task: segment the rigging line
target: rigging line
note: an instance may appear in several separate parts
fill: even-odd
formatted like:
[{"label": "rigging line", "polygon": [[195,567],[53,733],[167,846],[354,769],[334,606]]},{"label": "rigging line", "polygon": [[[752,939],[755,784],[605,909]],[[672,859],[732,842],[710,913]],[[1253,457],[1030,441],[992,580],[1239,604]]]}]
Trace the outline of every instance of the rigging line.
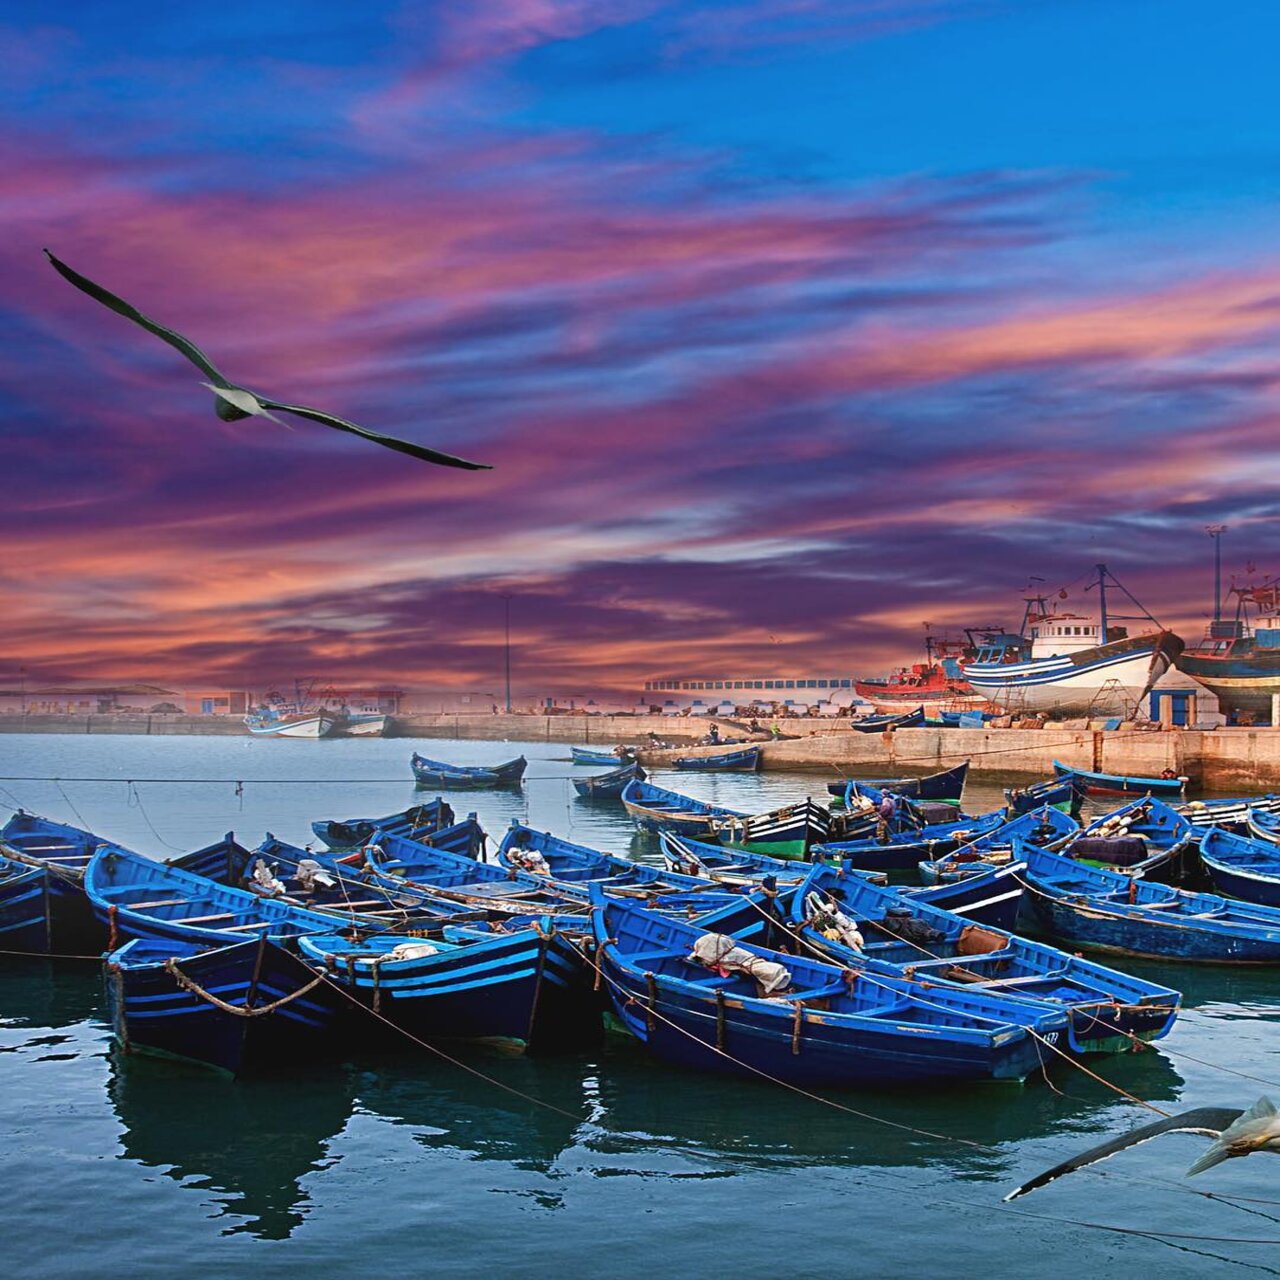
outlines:
[{"label": "rigging line", "polygon": [[[1254,1238],[1203,1235],[1198,1233],[1182,1233],[1146,1228],[1133,1228],[1062,1217],[1006,1207],[1000,1208],[993,1205],[987,1207],[1002,1213],[1100,1230],[1161,1240],[1184,1240],[1207,1243],[1227,1243],[1273,1245],[1280,1245],[1280,1237]],[[969,1208],[975,1207],[980,1202],[950,1201],[944,1198],[939,1198],[940,1203],[949,1203]]]},{"label": "rigging line", "polygon": [[1087,1075],[1128,1100],[1165,1118],[1169,1117],[1171,1113],[1167,1112],[1153,1104],[1138,1097],[1094,1072],[1083,1064],[1070,1056],[1056,1045],[1040,1036],[1033,1028],[1027,1027],[1029,1034],[1038,1040],[1042,1040],[1047,1047],[1070,1062]]},{"label": "rigging line", "polygon": [[126,795],[132,797],[132,807],[136,807],[151,832],[159,842],[175,852],[185,852],[182,846],[172,844],[159,833],[146,810],[141,795],[134,782],[130,780],[126,783],[128,790]]},{"label": "rigging line", "polygon": [[563,1116],[578,1123],[590,1124],[589,1118],[570,1112],[507,1084],[465,1063],[417,1036],[363,1003],[343,986],[335,981],[322,969],[323,982],[365,1013],[390,1027],[410,1041],[454,1066],[514,1096]]},{"label": "rigging line", "polygon": [[[1168,1117],[1168,1113],[1107,1080],[1093,1071],[1051,1042],[1045,1039],[1030,1025],[1025,1028],[1038,1044],[1042,1043],[1065,1059],[1069,1063],[1096,1081],[1111,1089],[1131,1102],[1151,1110],[1162,1116]],[[865,971],[860,971],[859,976],[884,989],[894,989]],[[806,945],[806,939],[793,933],[784,923],[775,920],[779,927],[803,945]],[[934,1008],[944,1008],[921,995],[915,995],[915,999]],[[767,919],[775,919],[767,914],[760,905],[748,897],[749,902]],[[868,920],[867,923],[880,928],[886,933],[891,932],[879,922]],[[996,1023],[997,1019],[983,1018],[978,1015],[972,1015],[979,1021]],[[913,942],[919,949],[929,956],[933,954],[921,945]],[[1130,1035],[1136,1043],[1145,1043]],[[935,959],[944,958],[934,955]]]},{"label": "rigging line", "polygon": [[88,824],[82,816],[62,786],[61,781],[55,778],[51,780],[62,797],[84,829],[88,830]]},{"label": "rigging line", "polygon": [[[894,1121],[852,1108],[804,1089],[772,1075],[737,1058],[716,1046],[700,1038],[657,1011],[655,1000],[654,1015],[674,1030],[735,1065],[760,1077],[800,1095],[843,1112],[893,1128],[945,1141],[958,1143],[980,1150],[995,1153],[998,1149],[986,1144],[939,1133]],[[578,950],[602,978],[629,1000],[631,994],[615,979],[603,971],[595,957],[589,955],[583,947]]]},{"label": "rigging line", "polygon": [[1184,1051],[1170,1049],[1166,1046],[1162,1046],[1162,1051],[1174,1057],[1180,1057],[1209,1068],[1217,1070],[1273,1088],[1280,1088],[1280,1083],[1263,1078],[1199,1058]]},{"label": "rigging line", "polygon": [[[243,786],[256,785],[333,785],[339,781],[348,787],[371,784],[384,785],[416,785],[412,777],[384,778],[263,778],[251,779],[215,778],[140,778],[129,780],[118,777],[58,777],[19,775],[0,775],[0,782],[10,781],[55,783],[62,781],[73,783],[117,783],[129,781],[154,785],[162,784],[175,785],[201,784]],[[557,775],[527,775],[523,781],[550,781],[571,782],[573,779]],[[423,790],[451,791],[448,787],[433,788],[427,785]]]}]

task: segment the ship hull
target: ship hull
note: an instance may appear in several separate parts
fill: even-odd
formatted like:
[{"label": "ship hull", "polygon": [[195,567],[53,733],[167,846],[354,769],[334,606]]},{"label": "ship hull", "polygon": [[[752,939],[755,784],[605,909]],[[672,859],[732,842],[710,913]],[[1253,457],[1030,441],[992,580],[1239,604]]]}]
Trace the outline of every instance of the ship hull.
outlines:
[{"label": "ship hull", "polygon": [[1258,650],[1246,656],[1212,655],[1190,650],[1183,653],[1177,660],[1178,669],[1207,687],[1218,699],[1222,713],[1244,712],[1270,717],[1273,695],[1280,694],[1280,650]]},{"label": "ship hull", "polygon": [[1071,714],[1124,715],[1134,711],[1153,683],[1166,671],[1183,649],[1181,640],[1169,631],[1121,640],[1071,653],[1015,663],[982,663],[966,665],[961,672],[975,691],[997,706],[1013,712],[1055,712]]},{"label": "ship hull", "polygon": [[317,715],[291,720],[284,720],[257,725],[248,724],[249,732],[257,736],[319,739],[329,735],[335,726],[335,719],[327,715]]}]

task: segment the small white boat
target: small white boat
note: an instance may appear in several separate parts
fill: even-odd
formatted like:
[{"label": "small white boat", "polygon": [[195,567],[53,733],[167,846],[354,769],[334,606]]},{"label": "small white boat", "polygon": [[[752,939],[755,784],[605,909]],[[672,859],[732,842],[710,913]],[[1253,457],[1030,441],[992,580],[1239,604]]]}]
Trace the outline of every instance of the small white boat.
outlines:
[{"label": "small white boat", "polygon": [[384,736],[387,725],[388,715],[381,713],[348,712],[343,725],[343,731],[347,736],[376,737]]},{"label": "small white boat", "polygon": [[329,735],[335,727],[338,719],[330,712],[300,713],[283,712],[270,709],[262,712],[251,713],[245,716],[244,721],[250,733],[256,736],[267,736],[318,739]]}]

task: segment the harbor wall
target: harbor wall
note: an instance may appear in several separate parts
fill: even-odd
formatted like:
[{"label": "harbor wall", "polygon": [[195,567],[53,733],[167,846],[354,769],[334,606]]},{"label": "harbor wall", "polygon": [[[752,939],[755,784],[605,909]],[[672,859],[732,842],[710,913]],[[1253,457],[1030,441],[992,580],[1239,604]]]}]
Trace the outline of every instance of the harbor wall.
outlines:
[{"label": "harbor wall", "polygon": [[[1108,731],[1085,729],[902,729],[888,733],[862,734],[820,721],[793,719],[778,722],[789,738],[761,741],[764,768],[873,774],[928,772],[969,760],[973,772],[1028,779],[1050,776],[1055,758],[1075,767],[1142,776],[1159,776],[1166,768],[1189,777],[1194,785],[1212,791],[1280,789],[1280,729],[1225,728],[1212,731],[1140,729]],[[440,714],[397,719],[397,736],[492,741],[537,741],[610,747],[620,742],[642,745],[652,734],[683,749],[693,746],[711,725],[708,720],[666,717],[502,714]],[[198,715],[0,715],[0,733],[213,734],[243,735],[246,729],[237,717]],[[642,762],[665,765],[673,752],[641,750]],[[740,726],[720,720],[722,737],[737,736]]]}]

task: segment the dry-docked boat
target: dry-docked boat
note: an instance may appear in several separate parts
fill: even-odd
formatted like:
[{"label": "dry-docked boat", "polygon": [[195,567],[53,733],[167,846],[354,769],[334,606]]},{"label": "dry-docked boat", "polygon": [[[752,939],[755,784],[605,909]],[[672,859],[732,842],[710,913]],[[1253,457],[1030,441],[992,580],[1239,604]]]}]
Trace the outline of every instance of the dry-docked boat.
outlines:
[{"label": "dry-docked boat", "polygon": [[961,668],[966,681],[991,702],[1011,712],[1056,712],[1086,715],[1131,715],[1149,689],[1183,651],[1183,642],[1144,611],[1140,621],[1150,624],[1140,633],[1132,636],[1112,623],[1117,615],[1107,613],[1107,587],[1119,588],[1129,600],[1133,600],[1101,563],[1093,585],[1099,591],[1097,616],[1052,609],[1043,595],[1028,598],[1021,634],[987,633],[975,660]]}]

